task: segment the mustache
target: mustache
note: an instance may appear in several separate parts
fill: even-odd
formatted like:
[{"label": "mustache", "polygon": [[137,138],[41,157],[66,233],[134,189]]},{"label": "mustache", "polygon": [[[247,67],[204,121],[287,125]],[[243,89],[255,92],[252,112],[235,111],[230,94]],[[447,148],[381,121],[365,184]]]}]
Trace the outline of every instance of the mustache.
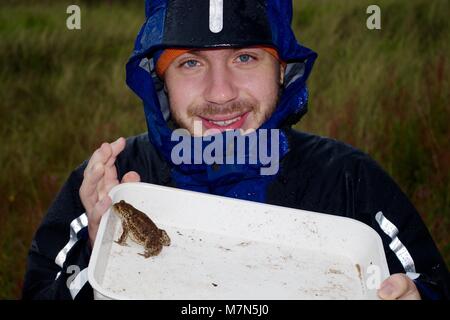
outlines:
[{"label": "mustache", "polygon": [[192,105],[188,107],[187,112],[190,117],[195,116],[200,116],[204,117],[213,116],[219,114],[224,115],[240,113],[242,114],[251,111],[259,112],[259,104],[255,102],[248,100],[241,100],[237,101],[234,101],[224,105],[218,105],[209,103],[205,103],[198,105]]}]

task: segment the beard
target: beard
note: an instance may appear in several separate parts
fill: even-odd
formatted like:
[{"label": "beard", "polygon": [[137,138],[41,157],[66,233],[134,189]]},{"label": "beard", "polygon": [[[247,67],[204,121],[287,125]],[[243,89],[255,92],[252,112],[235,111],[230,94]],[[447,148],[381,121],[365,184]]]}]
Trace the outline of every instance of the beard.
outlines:
[{"label": "beard", "polygon": [[[255,130],[259,128],[272,114],[277,106],[280,94],[278,94],[276,98],[268,106],[263,109],[256,99],[248,98],[242,99],[228,103],[224,105],[217,105],[209,103],[196,104],[194,103],[188,106],[186,116],[183,117],[182,114],[171,108],[171,119],[176,129],[177,128],[183,128],[188,130],[193,135],[193,124],[195,117],[205,118],[207,119],[216,115],[220,115],[224,116],[231,115],[241,115],[250,112],[257,123]],[[169,100],[169,106],[170,104],[170,98]],[[198,118],[196,121],[200,121]]]},{"label": "beard", "polygon": [[201,105],[192,104],[188,107],[187,112],[188,117],[193,117],[198,116],[203,118],[207,118],[212,116],[219,115],[219,114],[225,116],[235,114],[241,114],[253,111],[255,112],[259,112],[260,108],[259,104],[257,102],[250,99],[243,99],[223,105],[217,105],[209,103],[199,104]]}]

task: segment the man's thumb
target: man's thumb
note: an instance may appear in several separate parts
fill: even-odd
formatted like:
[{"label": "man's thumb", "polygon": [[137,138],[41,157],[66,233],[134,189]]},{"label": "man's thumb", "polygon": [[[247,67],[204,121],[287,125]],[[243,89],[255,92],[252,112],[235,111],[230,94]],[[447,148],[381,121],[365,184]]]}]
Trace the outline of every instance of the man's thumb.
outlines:
[{"label": "man's thumb", "polygon": [[391,276],[382,283],[379,291],[379,295],[382,299],[386,299],[390,300],[392,299],[396,299],[404,295],[408,292],[410,279],[404,274],[398,273]]},{"label": "man's thumb", "polygon": [[140,176],[137,172],[133,171],[130,171],[124,175],[122,179],[122,183],[133,182],[140,182]]},{"label": "man's thumb", "polygon": [[395,293],[396,293],[396,289],[395,284],[391,283],[391,281],[386,281],[386,282],[382,284],[378,293],[381,298],[384,299],[394,299],[396,298]]}]

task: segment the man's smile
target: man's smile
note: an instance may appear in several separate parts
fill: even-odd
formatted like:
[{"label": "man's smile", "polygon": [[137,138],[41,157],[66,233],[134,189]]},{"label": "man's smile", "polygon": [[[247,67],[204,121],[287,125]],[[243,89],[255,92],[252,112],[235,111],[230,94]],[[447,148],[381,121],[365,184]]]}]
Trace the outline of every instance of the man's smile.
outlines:
[{"label": "man's smile", "polygon": [[242,127],[246,120],[250,112],[248,111],[242,114],[234,115],[219,115],[204,117],[200,116],[203,124],[206,129],[218,129],[222,131],[232,129],[238,129]]}]

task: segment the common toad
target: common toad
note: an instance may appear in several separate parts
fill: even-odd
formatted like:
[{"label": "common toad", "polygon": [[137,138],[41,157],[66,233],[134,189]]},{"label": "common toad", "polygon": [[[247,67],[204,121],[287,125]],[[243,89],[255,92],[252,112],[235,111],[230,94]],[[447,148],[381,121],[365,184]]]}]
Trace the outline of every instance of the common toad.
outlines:
[{"label": "common toad", "polygon": [[119,239],[115,242],[121,245],[126,245],[126,241],[129,235],[133,241],[144,246],[145,250],[143,254],[139,254],[146,258],[158,255],[161,251],[163,246],[169,246],[171,241],[169,237],[165,231],[158,228],[152,220],[144,213],[138,210],[123,200],[113,205],[113,211],[115,211],[121,219],[123,231]]}]

